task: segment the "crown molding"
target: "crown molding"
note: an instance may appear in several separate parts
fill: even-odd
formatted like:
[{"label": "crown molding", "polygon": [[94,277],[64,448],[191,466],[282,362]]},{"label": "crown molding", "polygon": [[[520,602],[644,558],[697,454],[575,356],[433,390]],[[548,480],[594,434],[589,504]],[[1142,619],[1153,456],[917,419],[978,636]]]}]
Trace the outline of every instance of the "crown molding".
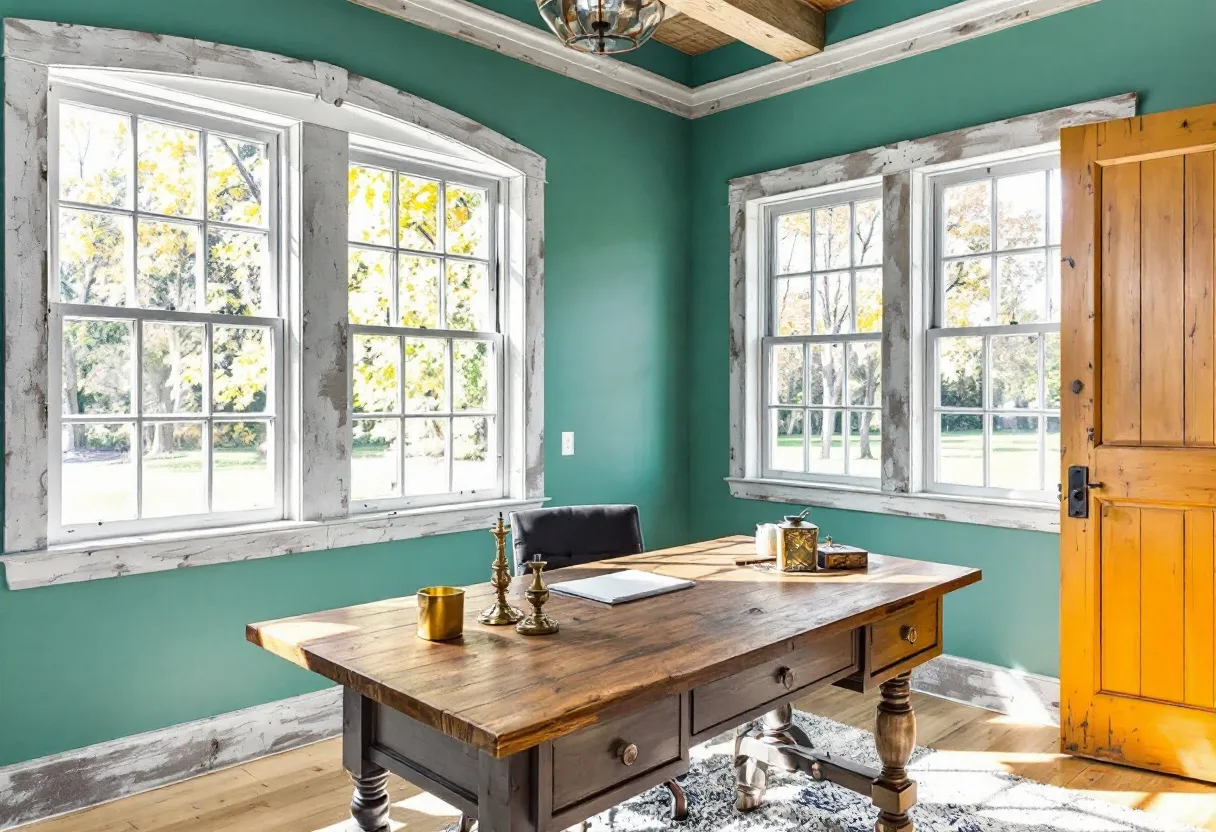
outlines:
[{"label": "crown molding", "polygon": [[565,47],[547,31],[490,10],[467,0],[348,0],[359,5],[437,31],[686,118],[698,118],[839,78],[1093,3],[1100,0],[964,0],[939,10],[831,45],[818,54],[788,63],[774,63],[693,88],[612,58],[586,54]]}]

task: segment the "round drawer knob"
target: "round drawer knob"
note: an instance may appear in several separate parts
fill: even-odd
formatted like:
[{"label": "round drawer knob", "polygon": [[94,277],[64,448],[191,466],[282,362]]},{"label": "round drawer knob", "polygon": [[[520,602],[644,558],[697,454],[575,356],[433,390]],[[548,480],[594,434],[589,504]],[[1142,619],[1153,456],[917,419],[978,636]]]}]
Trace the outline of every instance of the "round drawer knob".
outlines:
[{"label": "round drawer knob", "polygon": [[782,684],[785,689],[790,690],[794,687],[795,681],[795,674],[793,670],[789,668],[782,667],[778,671],[777,675],[778,681]]},{"label": "round drawer knob", "polygon": [[902,639],[910,644],[915,644],[918,639],[918,632],[916,628],[912,626],[906,625],[901,628],[900,634]]},{"label": "round drawer knob", "polygon": [[639,752],[637,746],[632,743],[628,743],[621,746],[619,753],[619,757],[622,764],[626,766],[632,766],[637,760]]}]

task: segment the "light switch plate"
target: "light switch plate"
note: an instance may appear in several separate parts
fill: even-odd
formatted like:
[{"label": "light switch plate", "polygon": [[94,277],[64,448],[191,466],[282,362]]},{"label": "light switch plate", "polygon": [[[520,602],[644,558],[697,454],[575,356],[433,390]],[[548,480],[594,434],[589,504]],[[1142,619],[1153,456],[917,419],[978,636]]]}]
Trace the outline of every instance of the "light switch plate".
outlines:
[{"label": "light switch plate", "polygon": [[574,441],[574,432],[563,432],[561,436],[562,456],[571,456],[575,454]]}]

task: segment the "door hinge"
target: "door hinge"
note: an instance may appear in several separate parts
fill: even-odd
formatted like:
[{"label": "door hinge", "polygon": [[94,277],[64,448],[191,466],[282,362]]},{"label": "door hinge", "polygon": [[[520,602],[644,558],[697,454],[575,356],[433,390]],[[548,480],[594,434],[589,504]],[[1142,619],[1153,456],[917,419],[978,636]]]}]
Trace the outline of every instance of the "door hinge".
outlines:
[{"label": "door hinge", "polygon": [[1070,466],[1067,473],[1067,484],[1068,518],[1087,519],[1089,515],[1089,490],[1094,489],[1099,489],[1103,487],[1103,482],[1089,482],[1089,470],[1087,466]]}]

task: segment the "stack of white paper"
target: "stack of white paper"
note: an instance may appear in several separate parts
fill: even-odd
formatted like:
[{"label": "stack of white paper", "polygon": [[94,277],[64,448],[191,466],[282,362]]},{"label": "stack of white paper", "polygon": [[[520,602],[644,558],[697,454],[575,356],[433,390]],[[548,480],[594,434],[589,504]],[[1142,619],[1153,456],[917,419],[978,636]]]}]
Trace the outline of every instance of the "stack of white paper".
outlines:
[{"label": "stack of white paper", "polygon": [[589,578],[550,584],[549,589],[554,592],[575,597],[579,597],[613,605],[689,588],[694,585],[694,581],[635,570],[626,570]]}]

